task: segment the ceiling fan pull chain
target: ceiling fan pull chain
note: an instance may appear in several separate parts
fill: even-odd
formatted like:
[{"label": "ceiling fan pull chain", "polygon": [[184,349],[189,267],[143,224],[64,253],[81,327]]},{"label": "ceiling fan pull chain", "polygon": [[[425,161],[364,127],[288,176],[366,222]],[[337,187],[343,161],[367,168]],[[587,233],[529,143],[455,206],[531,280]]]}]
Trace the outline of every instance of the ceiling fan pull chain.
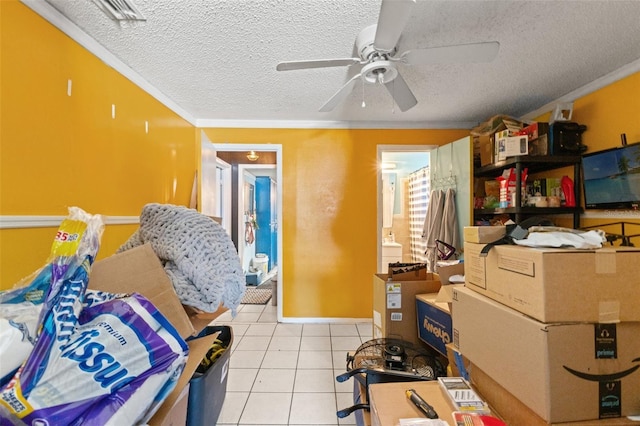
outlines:
[{"label": "ceiling fan pull chain", "polygon": [[365,82],[364,78],[361,78],[362,84],[362,105],[361,103],[362,108],[365,108],[366,106],[364,97],[365,87]]},{"label": "ceiling fan pull chain", "polygon": [[395,80],[396,79],[392,80],[392,91],[393,95],[391,100],[392,106],[392,114],[395,114]]}]

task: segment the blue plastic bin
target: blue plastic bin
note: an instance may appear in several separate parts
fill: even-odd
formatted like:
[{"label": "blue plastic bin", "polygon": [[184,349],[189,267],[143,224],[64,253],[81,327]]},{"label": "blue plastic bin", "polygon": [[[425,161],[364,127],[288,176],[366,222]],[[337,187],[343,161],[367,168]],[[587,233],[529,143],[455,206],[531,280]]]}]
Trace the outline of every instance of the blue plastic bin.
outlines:
[{"label": "blue plastic bin", "polygon": [[227,326],[208,326],[196,337],[203,337],[220,331],[219,339],[226,348],[222,355],[203,373],[196,372],[190,382],[190,388],[188,400],[187,417],[187,426],[210,426],[216,424],[224,402],[226,391],[230,356],[233,339],[233,335],[231,327]]}]

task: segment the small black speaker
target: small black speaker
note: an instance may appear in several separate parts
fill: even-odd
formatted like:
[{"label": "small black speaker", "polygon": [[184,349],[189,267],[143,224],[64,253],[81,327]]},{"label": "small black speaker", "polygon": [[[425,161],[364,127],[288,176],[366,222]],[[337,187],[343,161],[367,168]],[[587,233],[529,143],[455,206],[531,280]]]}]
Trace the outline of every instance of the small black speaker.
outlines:
[{"label": "small black speaker", "polygon": [[581,125],[574,122],[568,122],[558,121],[550,124],[549,135],[549,155],[579,155],[586,151],[587,147],[583,145],[581,135],[587,129],[587,125]]}]

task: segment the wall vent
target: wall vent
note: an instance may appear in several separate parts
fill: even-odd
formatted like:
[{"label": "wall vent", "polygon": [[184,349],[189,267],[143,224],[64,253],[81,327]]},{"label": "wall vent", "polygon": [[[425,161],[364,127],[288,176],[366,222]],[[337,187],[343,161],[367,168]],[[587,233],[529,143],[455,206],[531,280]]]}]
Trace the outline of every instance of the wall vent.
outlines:
[{"label": "wall vent", "polygon": [[93,0],[94,3],[105,13],[112,19],[119,21],[146,21],[146,18],[144,17],[130,0]]}]

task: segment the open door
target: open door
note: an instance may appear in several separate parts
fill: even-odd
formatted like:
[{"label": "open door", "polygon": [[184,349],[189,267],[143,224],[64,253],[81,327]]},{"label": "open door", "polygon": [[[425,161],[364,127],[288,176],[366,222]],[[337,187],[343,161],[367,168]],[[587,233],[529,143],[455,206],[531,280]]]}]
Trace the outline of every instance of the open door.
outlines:
[{"label": "open door", "polygon": [[377,273],[387,273],[389,263],[402,262],[420,262],[414,258],[414,252],[425,249],[415,246],[420,243],[421,232],[424,221],[424,217],[416,219],[413,213],[418,212],[422,208],[426,211],[426,199],[419,199],[425,195],[420,187],[417,195],[412,194],[415,189],[412,175],[425,172],[428,179],[429,153],[438,146],[425,145],[421,146],[411,145],[379,145],[377,157],[378,162],[377,217]]},{"label": "open door", "polygon": [[[223,225],[232,238],[246,273],[252,267],[251,260],[256,255],[255,234],[249,240],[253,241],[248,245],[245,236],[249,222],[255,232],[257,223],[254,209],[249,208],[249,216],[245,207],[255,203],[256,177],[269,176],[273,183],[273,190],[275,197],[273,204],[273,217],[278,219],[270,219],[267,225],[262,225],[261,230],[273,229],[273,247],[270,244],[269,269],[273,268],[276,260],[275,277],[276,286],[273,296],[277,304],[277,319],[282,322],[282,302],[283,298],[282,287],[282,227],[277,222],[282,220],[282,147],[278,144],[245,144],[213,143],[203,135],[202,150],[202,212],[207,214],[212,213],[223,218]],[[261,154],[260,161],[250,160],[247,155],[251,150]],[[271,159],[267,164],[263,163],[267,158]],[[257,220],[265,219],[259,216]]]}]

